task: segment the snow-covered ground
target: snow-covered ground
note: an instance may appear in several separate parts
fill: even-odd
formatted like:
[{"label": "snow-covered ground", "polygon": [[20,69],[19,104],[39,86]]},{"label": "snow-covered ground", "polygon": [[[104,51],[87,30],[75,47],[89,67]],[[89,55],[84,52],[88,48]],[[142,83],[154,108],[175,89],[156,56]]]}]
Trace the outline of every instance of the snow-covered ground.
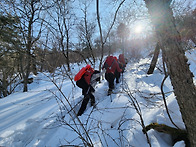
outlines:
[{"label": "snow-covered ground", "polygon": [[[142,132],[141,121],[139,116],[133,105],[133,101],[138,102],[141,114],[145,125],[148,125],[153,122],[162,123],[174,127],[168,117],[163,101],[160,88],[164,75],[156,68],[153,75],[146,75],[151,60],[150,58],[141,59],[138,63],[127,63],[126,71],[121,78],[121,82],[116,85],[114,92],[111,96],[106,96],[108,87],[107,83],[104,79],[96,85],[96,90],[94,94],[96,99],[96,108],[93,109],[89,104],[84,114],[77,119],[72,120],[72,117],[75,117],[73,110],[68,113],[72,105],[77,112],[79,105],[75,106],[82,98],[80,89],[74,86],[69,78],[60,74],[52,75],[40,73],[36,76],[34,76],[34,82],[29,85],[29,91],[24,93],[22,92],[17,92],[8,96],[7,98],[0,99],[0,146],[11,147],[30,147],[34,146],[43,147],[56,147],[62,145],[75,145],[84,146],[85,142],[93,142],[94,146],[106,146],[113,147],[118,146],[149,147],[146,137]],[[183,129],[184,125],[182,121],[178,106],[174,96],[172,87],[169,78],[165,81],[164,88],[167,98],[167,102],[170,114],[173,120],[177,126]],[[148,134],[152,147],[168,147],[172,146],[171,139],[169,135],[150,130]],[[189,59],[191,72],[192,71],[196,77],[196,50],[192,50],[191,52],[187,52],[187,56]],[[78,65],[72,65],[72,77],[77,73],[79,69]],[[183,141],[175,143],[175,147],[183,147],[185,146]],[[126,92],[129,92],[130,96],[128,96]],[[196,82],[196,78],[194,78],[194,82]],[[56,85],[51,81],[55,81]],[[57,89],[57,85],[60,91]],[[61,73],[57,71],[56,73]]]}]

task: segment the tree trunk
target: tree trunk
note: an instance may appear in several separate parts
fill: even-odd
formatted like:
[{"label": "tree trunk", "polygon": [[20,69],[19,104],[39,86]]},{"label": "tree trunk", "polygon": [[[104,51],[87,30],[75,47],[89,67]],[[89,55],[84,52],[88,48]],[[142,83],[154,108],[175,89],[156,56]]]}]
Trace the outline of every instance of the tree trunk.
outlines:
[{"label": "tree trunk", "polygon": [[155,28],[156,34],[159,41],[164,55],[165,55],[165,59],[168,70],[170,76],[171,82],[173,86],[177,101],[179,105],[183,120],[185,124],[190,142],[191,146],[194,147],[196,146],[196,110],[196,90],[195,86],[193,82],[193,75],[189,69],[189,65],[187,63],[187,59],[183,50],[181,43],[181,39],[179,33],[176,28],[172,10],[171,11],[170,4],[171,0],[144,0],[148,9],[153,24]]},{"label": "tree trunk", "polygon": [[[69,32],[68,29],[66,29],[66,36],[68,37],[66,39],[68,40],[66,41],[66,56],[67,58],[66,58],[67,68],[68,68],[68,71],[71,71],[71,69],[70,69],[70,61],[69,61]],[[66,27],[67,28],[67,27]]]},{"label": "tree trunk", "polygon": [[7,76],[5,74],[3,75],[2,86],[3,95],[5,98],[8,94],[8,90],[7,92],[8,85]]},{"label": "tree trunk", "polygon": [[99,30],[100,37],[101,47],[101,56],[99,66],[99,71],[101,71],[103,59],[104,52],[103,54],[104,50],[104,46],[102,33],[102,29],[100,20],[99,11],[99,0],[96,0],[96,9],[97,19]]},{"label": "tree trunk", "polygon": [[152,74],[154,71],[157,61],[160,50],[159,42],[158,44],[157,42],[155,49],[153,57],[151,62],[150,67],[147,73],[148,74]]},{"label": "tree trunk", "polygon": [[29,49],[31,48],[26,49],[28,50],[26,55],[27,57],[27,62],[26,60],[27,63],[26,70],[24,78],[24,82],[23,86],[24,84],[23,91],[23,92],[27,92],[28,90],[28,80],[30,73],[30,64],[31,66],[30,62],[31,64],[31,59],[30,50]]},{"label": "tree trunk", "polygon": [[28,34],[26,48],[26,63],[25,76],[23,77],[24,79],[24,85],[23,92],[27,92],[28,90],[28,84],[27,86],[28,82],[28,78],[30,74],[31,59],[31,55],[32,41],[31,32],[32,34],[32,26],[33,16],[29,23],[28,30]]}]

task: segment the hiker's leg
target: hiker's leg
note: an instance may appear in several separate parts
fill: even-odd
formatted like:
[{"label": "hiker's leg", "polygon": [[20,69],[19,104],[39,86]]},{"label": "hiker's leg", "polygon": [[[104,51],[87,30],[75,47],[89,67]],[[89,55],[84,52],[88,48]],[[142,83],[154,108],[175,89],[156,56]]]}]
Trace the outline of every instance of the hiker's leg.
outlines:
[{"label": "hiker's leg", "polygon": [[89,95],[85,95],[81,106],[78,112],[77,116],[81,116],[85,110],[89,100]]},{"label": "hiker's leg", "polygon": [[115,75],[111,73],[109,75],[109,87],[110,89],[114,89],[114,85]]},{"label": "hiker's leg", "polygon": [[107,73],[106,75],[105,73],[105,77],[109,84],[109,89],[114,89],[114,83],[115,75],[111,73]]},{"label": "hiker's leg", "polygon": [[115,73],[116,83],[119,83],[120,74],[121,73],[116,70]]},{"label": "hiker's leg", "polygon": [[90,85],[89,84],[90,90],[89,88],[89,92],[95,92],[95,89]]},{"label": "hiker's leg", "polygon": [[91,106],[94,106],[95,102],[95,98],[93,94],[91,93],[89,94],[91,102]]}]

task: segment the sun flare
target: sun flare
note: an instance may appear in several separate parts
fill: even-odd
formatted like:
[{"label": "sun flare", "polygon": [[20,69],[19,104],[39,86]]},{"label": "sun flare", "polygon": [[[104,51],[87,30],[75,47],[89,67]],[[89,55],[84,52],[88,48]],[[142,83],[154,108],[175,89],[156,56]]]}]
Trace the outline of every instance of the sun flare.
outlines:
[{"label": "sun flare", "polygon": [[135,27],[135,33],[139,34],[140,33],[142,32],[142,27],[143,26],[139,25]]}]

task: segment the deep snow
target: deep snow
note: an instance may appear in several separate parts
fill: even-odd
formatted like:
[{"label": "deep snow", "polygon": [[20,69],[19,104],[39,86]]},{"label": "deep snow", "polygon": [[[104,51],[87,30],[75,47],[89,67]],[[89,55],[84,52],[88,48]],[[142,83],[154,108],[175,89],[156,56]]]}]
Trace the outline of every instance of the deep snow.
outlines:
[{"label": "deep snow", "polygon": [[[0,99],[0,146],[13,147],[20,147],[24,146],[30,147],[34,146],[43,147],[54,147],[62,145],[76,145],[85,146],[74,130],[69,127],[69,125],[81,133],[84,138],[86,137],[84,130],[80,124],[79,126],[76,117],[73,121],[70,116],[74,116],[74,112],[67,113],[71,108],[65,99],[51,80],[55,81],[55,82],[62,91],[66,98],[72,106],[76,105],[82,98],[81,91],[78,87],[74,87],[69,78],[57,70],[55,75],[51,75],[48,73],[40,73],[36,76],[34,76],[34,82],[29,85],[29,91],[24,93],[22,92],[17,92],[6,97],[7,98]],[[164,77],[157,68],[152,75],[146,75],[151,58],[145,58],[135,63],[128,63],[123,78],[120,83],[116,85],[116,88],[111,96],[107,96],[107,83],[104,79],[99,83],[96,86],[95,96],[97,105],[94,109],[88,105],[86,111],[79,118],[95,146],[107,146],[111,147],[120,146],[148,147],[145,135],[143,134],[139,116],[133,106],[131,100],[123,89],[130,91],[139,104],[145,125],[147,125],[153,122],[162,123],[174,127],[167,116],[160,89],[161,82]],[[183,129],[184,127],[178,107],[169,78],[166,79],[164,86],[164,92],[166,92],[168,106],[170,114],[177,126]],[[169,135],[151,130],[148,133],[152,147],[171,147],[171,138]],[[196,51],[194,49],[190,52],[185,53],[189,59],[191,72],[192,71],[196,77]],[[73,77],[84,64],[80,66],[73,63],[71,77]],[[175,143],[175,147],[183,147],[185,146],[183,141]],[[73,109],[78,110],[79,106]],[[194,76],[194,81],[196,84],[196,79]],[[75,121],[77,125],[73,125]]]}]

